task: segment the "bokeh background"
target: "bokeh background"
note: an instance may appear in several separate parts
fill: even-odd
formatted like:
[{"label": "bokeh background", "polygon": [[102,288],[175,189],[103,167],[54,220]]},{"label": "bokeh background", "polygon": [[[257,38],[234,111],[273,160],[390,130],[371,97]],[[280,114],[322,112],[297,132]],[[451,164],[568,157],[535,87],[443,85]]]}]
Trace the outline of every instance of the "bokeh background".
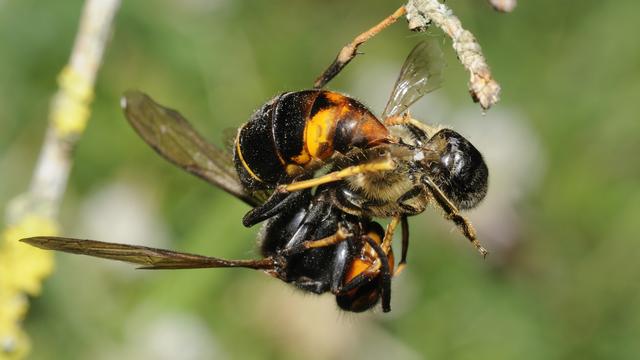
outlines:
[{"label": "bokeh background", "polygon": [[[339,311],[332,297],[307,295],[260,273],[247,270],[135,271],[132,266],[70,255],[58,255],[55,274],[47,280],[42,295],[34,299],[25,326],[33,341],[33,359],[379,359],[632,359],[640,357],[640,225],[640,118],[640,47],[635,36],[640,6],[635,0],[560,2],[550,0],[522,1],[512,14],[497,14],[484,1],[458,0],[446,2],[478,38],[496,77],[503,87],[502,101],[485,114],[468,98],[467,75],[446,42],[447,66],[445,86],[416,105],[412,114],[429,122],[451,125],[465,135],[485,154],[491,173],[489,196],[483,204],[468,214],[492,254],[485,260],[434,210],[411,219],[412,237],[408,269],[393,282],[392,313],[347,314]],[[287,90],[308,88],[344,43],[395,10],[401,2],[360,0],[343,1],[144,0],[123,2],[98,80],[92,118],[76,150],[74,166],[61,215],[63,235],[151,245],[229,258],[256,257],[256,229],[244,229],[239,220],[248,207],[162,160],[129,129],[119,109],[119,95],[128,88],[138,88],[182,112],[211,141],[222,146],[226,135],[272,95]],[[0,207],[27,188],[45,130],[49,101],[56,88],[56,76],[68,59],[82,5],[80,0],[57,2],[1,0],[0,5]],[[423,35],[410,34],[400,22],[371,41],[329,88],[352,94],[379,114],[406,54]]]}]

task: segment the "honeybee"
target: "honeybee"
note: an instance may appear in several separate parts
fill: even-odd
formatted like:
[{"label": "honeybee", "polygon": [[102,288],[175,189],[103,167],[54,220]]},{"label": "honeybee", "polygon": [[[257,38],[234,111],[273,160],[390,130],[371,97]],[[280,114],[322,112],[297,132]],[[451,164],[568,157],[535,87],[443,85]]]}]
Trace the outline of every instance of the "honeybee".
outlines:
[{"label": "honeybee", "polygon": [[[360,101],[339,93],[318,89],[281,94],[265,104],[237,132],[233,157],[206,141],[177,111],[163,107],[141,92],[133,91],[125,93],[122,104],[126,118],[142,138],[161,155],[171,162],[235,196],[254,208],[243,217],[243,225],[252,226],[267,219],[259,236],[262,259],[246,260],[230,260],[139,246],[55,237],[36,237],[22,240],[28,243],[43,248],[130,262],[147,269],[165,269],[239,267],[258,269],[304,290],[316,293],[332,292],[342,309],[357,312],[373,308],[381,299],[383,312],[390,311],[391,279],[406,263],[409,240],[408,216],[419,214],[430,204],[439,206],[484,255],[487,251],[479,244],[472,226],[458,211],[476,206],[486,194],[488,170],[478,150],[461,135],[450,129],[429,126],[412,118],[407,111],[411,104],[441,85],[443,64],[442,53],[435,38],[416,46],[405,61],[380,122]],[[402,256],[396,268],[390,241],[398,225],[402,227]],[[385,231],[373,217],[392,218]]]}]

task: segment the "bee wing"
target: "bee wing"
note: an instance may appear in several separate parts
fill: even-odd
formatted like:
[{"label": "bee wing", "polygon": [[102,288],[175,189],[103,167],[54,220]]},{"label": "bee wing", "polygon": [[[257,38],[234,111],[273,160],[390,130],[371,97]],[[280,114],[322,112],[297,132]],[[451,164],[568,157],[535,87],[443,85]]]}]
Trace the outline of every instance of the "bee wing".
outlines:
[{"label": "bee wing", "polygon": [[445,64],[442,50],[439,43],[441,37],[432,37],[417,44],[410,53],[405,61],[382,116],[383,119],[402,114],[415,102],[428,93],[435,90],[440,87],[443,81],[443,71]]},{"label": "bee wing", "polygon": [[47,250],[53,250],[114,260],[140,265],[139,269],[184,269],[207,268],[221,268],[238,267],[267,270],[274,269],[274,261],[270,258],[251,260],[229,260],[167,250],[140,246],[60,237],[51,237],[46,236],[21,239],[21,241],[36,247]]},{"label": "bee wing", "polygon": [[156,102],[147,95],[138,91],[127,91],[123,96],[121,104],[126,118],[139,135],[158,153],[172,163],[220,188],[253,206],[259,205],[260,200],[247,193],[238,178],[231,160],[230,154],[206,141],[189,123],[181,114],[174,110],[164,107]]}]

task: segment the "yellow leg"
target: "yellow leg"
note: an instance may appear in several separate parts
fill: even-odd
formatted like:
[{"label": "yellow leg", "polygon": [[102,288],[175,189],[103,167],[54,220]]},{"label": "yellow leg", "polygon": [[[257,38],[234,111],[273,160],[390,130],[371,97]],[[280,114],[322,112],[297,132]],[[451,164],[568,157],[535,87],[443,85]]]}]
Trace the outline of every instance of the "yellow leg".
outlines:
[{"label": "yellow leg", "polygon": [[391,243],[393,239],[393,236],[397,227],[401,220],[401,216],[394,216],[391,221],[387,226],[385,234],[381,247],[385,253],[389,253],[389,251],[391,247]]},{"label": "yellow leg", "polygon": [[[389,254],[394,233],[397,227],[401,220],[401,216],[394,216],[391,221],[388,225],[385,232],[384,238],[380,246],[382,250],[385,254]],[[373,274],[377,273],[382,266],[379,258],[367,269],[362,273],[369,274]],[[400,269],[399,269],[394,272],[394,276],[399,273]]]},{"label": "yellow leg", "polygon": [[329,246],[334,245],[343,241],[352,235],[345,230],[340,227],[335,234],[321,239],[315,240],[311,240],[303,242],[302,244],[305,249],[317,248]]},{"label": "yellow leg", "polygon": [[406,267],[406,263],[402,263],[398,265],[398,266],[394,272],[393,277],[397,276],[402,272],[403,272]]},{"label": "yellow leg", "polygon": [[353,166],[348,167],[341,170],[329,173],[320,177],[278,186],[277,191],[282,192],[292,192],[315,187],[327,183],[338,181],[348,177],[367,172],[376,172],[392,170],[396,167],[395,166],[392,160],[388,159],[383,161],[379,161]]},{"label": "yellow leg", "polygon": [[289,256],[300,253],[306,250],[314,248],[319,248],[334,245],[339,243],[347,239],[353,235],[341,227],[340,226],[334,234],[324,238],[315,240],[308,240],[300,243],[291,247],[284,249],[282,255]]}]

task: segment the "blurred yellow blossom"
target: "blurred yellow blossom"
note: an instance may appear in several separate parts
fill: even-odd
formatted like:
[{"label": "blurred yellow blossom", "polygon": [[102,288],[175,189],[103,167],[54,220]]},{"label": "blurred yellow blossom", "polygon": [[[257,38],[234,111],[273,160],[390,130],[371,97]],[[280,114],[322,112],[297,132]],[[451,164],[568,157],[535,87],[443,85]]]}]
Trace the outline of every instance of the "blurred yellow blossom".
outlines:
[{"label": "blurred yellow blossom", "polygon": [[26,294],[37,295],[41,290],[41,283],[44,277],[48,276],[53,270],[53,254],[18,242],[21,238],[43,234],[57,234],[57,226],[52,220],[34,215],[27,215],[20,221],[7,227],[0,238],[0,359],[17,359],[22,358],[28,353],[30,345],[28,338],[19,325],[27,312],[28,302]]}]

